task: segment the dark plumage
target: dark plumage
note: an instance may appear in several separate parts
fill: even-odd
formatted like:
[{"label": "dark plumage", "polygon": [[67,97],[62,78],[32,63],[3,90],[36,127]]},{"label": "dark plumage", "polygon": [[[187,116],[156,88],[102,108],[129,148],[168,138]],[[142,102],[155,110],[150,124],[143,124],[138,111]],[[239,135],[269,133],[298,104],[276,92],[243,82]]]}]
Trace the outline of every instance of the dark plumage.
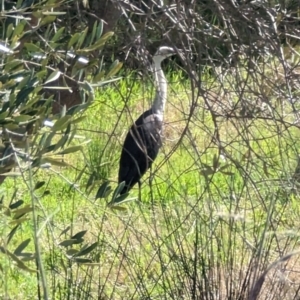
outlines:
[{"label": "dark plumage", "polygon": [[167,57],[175,53],[174,49],[167,47],[161,47],[154,56],[153,61],[153,67],[155,82],[157,87],[156,94],[152,108],[143,113],[135,122],[131,127],[125,139],[120,159],[120,164],[118,181],[119,183],[125,181],[125,186],[120,194],[123,194],[129,191],[136,183],[140,183],[140,179],[151,166],[157,155],[161,146],[161,133],[163,121],[163,116],[167,93],[167,83],[163,72],[161,68],[161,61]]},{"label": "dark plumage", "polygon": [[[152,108],[143,113],[131,127],[129,132],[127,134],[123,147],[120,160],[119,179],[119,183],[125,181],[126,185],[120,194],[123,194],[132,188],[140,179],[151,166],[157,155],[161,146],[161,139],[160,132],[162,128],[162,121],[152,113]],[[155,126],[151,126],[150,123],[155,123]],[[146,124],[150,125],[148,128]]]}]

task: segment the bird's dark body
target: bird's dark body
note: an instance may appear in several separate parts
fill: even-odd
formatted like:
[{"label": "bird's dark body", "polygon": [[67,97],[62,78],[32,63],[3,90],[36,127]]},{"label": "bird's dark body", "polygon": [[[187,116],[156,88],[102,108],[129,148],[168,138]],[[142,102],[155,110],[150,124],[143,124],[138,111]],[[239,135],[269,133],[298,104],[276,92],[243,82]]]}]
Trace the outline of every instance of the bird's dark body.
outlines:
[{"label": "bird's dark body", "polygon": [[120,160],[119,177],[118,179],[119,183],[125,181],[125,186],[121,193],[122,194],[130,190],[140,179],[151,166],[157,155],[161,146],[161,139],[160,132],[162,128],[162,119],[159,115],[153,114],[151,109],[143,113],[135,122],[131,127],[125,139]]},{"label": "bird's dark body", "polygon": [[167,95],[167,82],[163,71],[161,67],[161,62],[168,57],[175,54],[175,49],[170,47],[162,46],[157,51],[153,57],[153,66],[152,64],[153,75],[156,87],[156,94],[151,109],[143,113],[135,122],[132,126],[125,139],[120,159],[119,177],[118,180],[119,184],[124,181],[126,186],[122,189],[121,194],[128,192],[136,183],[140,183],[140,179],[151,166],[157,155],[161,146],[161,136],[162,124]]}]

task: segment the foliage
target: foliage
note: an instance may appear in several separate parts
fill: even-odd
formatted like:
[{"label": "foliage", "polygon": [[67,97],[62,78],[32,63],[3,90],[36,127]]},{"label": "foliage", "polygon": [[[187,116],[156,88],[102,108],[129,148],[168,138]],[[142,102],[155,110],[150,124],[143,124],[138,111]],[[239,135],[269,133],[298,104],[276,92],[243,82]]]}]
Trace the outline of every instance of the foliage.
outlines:
[{"label": "foliage", "polygon": [[[117,34],[117,43],[113,48],[123,52],[124,58],[129,66],[133,64],[139,68],[147,63],[147,52],[154,53],[159,45],[164,44],[172,45],[189,53],[190,64],[197,66],[196,74],[202,71],[203,66],[215,66],[226,65],[226,67],[235,66],[245,54],[252,59],[268,54],[272,55],[278,51],[279,45],[299,45],[298,35],[300,26],[299,21],[299,1],[290,0],[246,1],[209,0],[183,1],[154,1],[150,0],[142,1],[131,0],[129,5],[121,1],[108,1],[109,5],[102,17],[107,21],[108,27],[115,26]],[[117,25],[115,17],[118,12],[123,12],[119,16]],[[90,1],[90,7],[94,6],[94,1]],[[131,56],[132,51],[137,55]],[[116,13],[109,13],[112,9]],[[139,60],[135,59],[138,54]],[[141,60],[140,55],[145,58]],[[112,14],[114,18],[109,18]]]},{"label": "foliage", "polygon": [[[0,125],[2,130],[0,248],[1,298],[28,299],[125,299],[295,299],[299,298],[299,251],[299,102],[299,47],[293,44],[298,41],[298,2],[290,6],[284,1],[250,2],[217,0],[209,1],[113,1],[121,13],[116,36],[112,34],[92,9],[102,1],[50,1],[5,2],[1,25],[1,94]],[[150,54],[158,44],[174,45],[183,50],[177,54],[182,72],[175,72],[179,67],[172,62],[168,67],[169,94],[163,131],[164,145],[152,169],[143,178],[141,199],[136,188],[129,195],[119,196],[123,183],[116,187],[117,164],[124,136],[134,119],[149,107],[154,96],[153,82],[147,78]],[[120,42],[126,57],[135,56],[139,70],[122,70],[123,79],[115,78],[123,64],[115,59]]]},{"label": "foliage", "polygon": [[[115,60],[111,65],[102,64],[102,50],[114,32],[103,33],[103,21],[95,22],[91,29],[82,24],[72,27],[65,21],[67,1],[50,1],[36,2],[17,1],[14,6],[7,2],[2,7],[1,35],[0,96],[1,100],[0,111],[1,142],[1,184],[7,176],[21,176],[28,190],[32,204],[24,204],[24,200],[18,200],[16,193],[12,195],[11,201],[8,206],[6,197],[2,196],[1,215],[3,230],[0,245],[0,250],[22,270],[36,273],[42,284],[38,289],[38,296],[48,299],[47,283],[40,245],[40,234],[47,222],[38,222],[42,199],[51,193],[48,189],[40,196],[35,192],[45,185],[46,181],[39,181],[35,175],[38,171],[72,166],[66,160],[67,155],[82,151],[86,140],[80,144],[76,141],[77,125],[83,120],[85,111],[94,100],[94,88],[115,80],[114,76],[120,69],[122,64]],[[65,254],[69,261],[82,264],[92,262],[86,256],[96,247],[97,243],[83,244],[85,232],[80,232],[59,243],[60,248],[68,249]],[[26,252],[30,239],[20,242],[13,251],[9,250],[11,241],[22,226],[33,218],[33,230],[34,251]],[[31,261],[35,261],[35,267],[25,265]],[[76,251],[72,246],[76,244],[81,245]],[[16,172],[8,172],[14,168]]]}]

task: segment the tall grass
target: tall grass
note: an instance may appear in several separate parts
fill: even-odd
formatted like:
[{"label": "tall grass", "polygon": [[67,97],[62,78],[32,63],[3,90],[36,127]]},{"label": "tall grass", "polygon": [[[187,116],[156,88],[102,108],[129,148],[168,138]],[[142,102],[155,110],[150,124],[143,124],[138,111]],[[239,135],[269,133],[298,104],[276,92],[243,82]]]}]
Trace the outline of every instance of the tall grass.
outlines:
[{"label": "tall grass", "polygon": [[[18,177],[7,180],[2,186],[3,206],[7,207],[19,198],[29,205],[33,191],[38,199],[35,203],[38,213],[40,247],[42,252],[41,256],[47,279],[47,286],[51,299],[248,299],[297,299],[299,295],[299,264],[297,255],[291,256],[268,268],[274,262],[297,248],[299,236],[298,230],[300,209],[298,203],[297,183],[294,179],[299,147],[298,128],[291,124],[292,115],[285,116],[289,108],[277,107],[273,95],[269,93],[271,110],[267,113],[262,110],[251,117],[245,117],[241,107],[236,117],[229,118],[219,112],[212,113],[206,108],[210,100],[199,96],[195,90],[193,100],[187,84],[179,84],[182,80],[178,74],[169,77],[171,89],[166,111],[163,147],[152,169],[143,178],[141,198],[112,208],[107,206],[111,196],[98,199],[94,197],[99,186],[108,181],[112,187],[116,187],[118,163],[122,142],[132,121],[152,104],[147,100],[153,96],[152,84],[143,84],[134,78],[128,78],[118,84],[99,91],[96,102],[86,111],[86,119],[78,125],[80,135],[91,141],[84,146],[84,153],[71,154],[65,158],[73,168],[57,168],[46,171],[40,170],[31,180],[46,182],[40,189],[28,191],[23,179]],[[32,240],[20,252],[20,243],[33,236],[33,223],[30,213],[17,229],[11,240],[7,238],[17,223],[12,217],[16,208],[11,207],[9,211],[2,210],[0,223],[1,241],[29,269],[17,267],[17,259],[4,255],[0,256],[0,265],[2,273],[0,295],[1,299],[36,299],[38,286],[34,262],[35,253]],[[231,84],[235,80],[233,74],[223,85],[232,92],[228,103],[239,106],[239,98]],[[207,75],[206,88],[216,94],[220,94],[215,80]],[[130,196],[138,198],[138,190],[134,187]],[[248,92],[248,96],[254,98],[255,94]],[[259,277],[267,270],[266,277]],[[249,83],[249,87],[254,86],[254,81]],[[13,192],[15,196],[11,202]]]}]

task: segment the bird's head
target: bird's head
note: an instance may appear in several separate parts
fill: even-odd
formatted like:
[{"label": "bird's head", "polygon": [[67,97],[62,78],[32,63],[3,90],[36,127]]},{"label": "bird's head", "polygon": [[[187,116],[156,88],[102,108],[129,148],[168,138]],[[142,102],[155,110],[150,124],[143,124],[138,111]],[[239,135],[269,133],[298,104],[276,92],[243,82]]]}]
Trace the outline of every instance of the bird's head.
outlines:
[{"label": "bird's head", "polygon": [[165,59],[168,57],[173,55],[176,54],[176,50],[174,48],[165,46],[161,46],[154,55],[153,57],[153,61],[156,63],[160,63]]}]

